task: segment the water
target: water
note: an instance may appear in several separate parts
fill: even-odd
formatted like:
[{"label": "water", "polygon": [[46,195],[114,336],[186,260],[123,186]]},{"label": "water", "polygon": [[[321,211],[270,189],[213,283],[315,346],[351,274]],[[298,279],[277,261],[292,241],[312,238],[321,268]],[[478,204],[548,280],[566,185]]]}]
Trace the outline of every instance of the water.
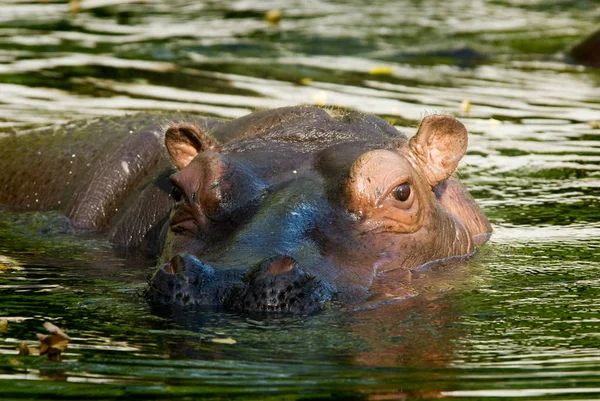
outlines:
[{"label": "water", "polygon": [[[461,176],[495,225],[492,240],[467,264],[423,275],[411,301],[357,313],[327,311],[309,318],[292,317],[264,319],[213,312],[152,311],[140,296],[153,263],[139,255],[119,256],[100,238],[74,238],[61,233],[61,217],[54,215],[0,213],[0,319],[9,319],[8,331],[0,334],[0,398],[130,399],[134,398],[351,399],[455,398],[460,399],[592,399],[600,397],[600,252],[600,130],[600,71],[567,63],[567,48],[597,28],[600,12],[599,2],[495,1],[376,1],[367,7],[359,1],[301,1],[229,2],[84,0],[75,14],[66,3],[6,0],[0,6],[0,133],[17,133],[29,127],[100,115],[119,115],[139,110],[181,110],[233,118],[257,109],[304,103],[346,106],[383,116],[409,134],[424,115],[440,111],[459,116],[471,133],[469,151],[462,164]],[[53,321],[73,337],[59,364],[36,356],[18,357],[16,347],[21,341],[34,346],[44,321]],[[281,7],[283,16],[278,26],[267,23],[263,13]]]}]

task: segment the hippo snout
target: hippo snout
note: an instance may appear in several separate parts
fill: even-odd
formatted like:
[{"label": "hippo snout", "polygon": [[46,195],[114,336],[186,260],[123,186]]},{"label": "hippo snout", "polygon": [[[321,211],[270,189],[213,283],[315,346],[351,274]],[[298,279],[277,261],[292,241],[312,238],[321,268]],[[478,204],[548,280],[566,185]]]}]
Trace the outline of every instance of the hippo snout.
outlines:
[{"label": "hippo snout", "polygon": [[159,267],[152,278],[150,285],[146,292],[146,298],[150,303],[185,306],[193,305],[216,306],[235,311],[256,312],[272,312],[302,314],[308,314],[320,309],[323,303],[331,299],[332,292],[319,280],[302,270],[292,257],[279,255],[268,258],[249,268],[234,268],[216,267],[200,260],[192,254],[178,254],[169,262]]},{"label": "hippo snout", "polygon": [[264,260],[247,271],[239,284],[235,286],[230,295],[229,302],[230,307],[236,310],[241,310],[249,312],[274,312],[300,314],[309,314],[321,308],[322,304],[331,298],[331,291],[319,280],[301,269],[295,259],[289,256],[283,256],[277,255]]},{"label": "hippo snout", "polygon": [[189,305],[215,305],[222,304],[235,282],[241,278],[241,272],[229,271],[228,277],[224,277],[223,272],[219,272],[211,265],[203,262],[193,255],[184,253],[176,255],[171,261],[159,267],[152,277],[149,287],[146,291],[146,298],[149,302],[184,306]]}]

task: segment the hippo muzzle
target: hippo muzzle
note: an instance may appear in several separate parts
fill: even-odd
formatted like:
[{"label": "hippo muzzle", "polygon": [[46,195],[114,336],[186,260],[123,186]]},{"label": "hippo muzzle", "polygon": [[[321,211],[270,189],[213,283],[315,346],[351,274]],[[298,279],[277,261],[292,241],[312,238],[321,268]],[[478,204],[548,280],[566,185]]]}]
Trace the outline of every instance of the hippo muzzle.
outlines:
[{"label": "hippo muzzle", "polygon": [[150,285],[146,292],[147,300],[154,303],[177,304],[182,306],[198,304],[209,305],[217,305],[222,304],[229,294],[233,285],[241,279],[244,271],[233,269],[216,269],[209,264],[203,262],[191,254],[184,253],[177,255],[168,262],[159,267],[152,277]]},{"label": "hippo muzzle", "polygon": [[154,274],[145,295],[149,303],[185,306],[195,305],[223,307],[228,310],[253,313],[270,312],[301,314],[309,314],[321,308],[322,304],[331,299],[331,291],[318,279],[302,270],[294,258],[279,255],[268,258],[249,268],[236,268],[214,267],[199,260],[196,256],[184,253],[176,255],[171,261],[161,266]]}]

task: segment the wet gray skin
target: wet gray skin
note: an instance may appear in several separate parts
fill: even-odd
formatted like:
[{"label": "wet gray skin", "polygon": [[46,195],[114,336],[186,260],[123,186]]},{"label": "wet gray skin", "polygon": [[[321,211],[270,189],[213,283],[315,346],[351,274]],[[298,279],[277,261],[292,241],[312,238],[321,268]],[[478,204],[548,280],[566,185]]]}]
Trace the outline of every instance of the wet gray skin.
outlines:
[{"label": "wet gray skin", "polygon": [[475,245],[486,241],[491,230],[487,220],[468,193],[452,175],[466,148],[466,129],[449,115],[427,117],[411,143],[394,128],[374,116],[324,110],[312,107],[297,107],[255,113],[207,132],[185,125],[171,127],[166,136],[166,144],[173,162],[180,170],[171,177],[176,204],[163,231],[160,266],[146,295],[152,302],[219,305],[236,310],[311,313],[331,299],[345,305],[359,303],[367,298],[375,277],[390,269],[413,269],[429,262],[473,254]]},{"label": "wet gray skin", "polygon": [[600,30],[595,32],[578,43],[570,50],[570,55],[573,60],[578,63],[593,67],[600,67]]},{"label": "wet gray skin", "polygon": [[[267,312],[312,313],[331,300],[343,305],[355,305],[373,296],[374,279],[400,267],[409,271],[430,262],[471,255],[476,245],[486,241],[491,230],[488,221],[467,191],[452,174],[467,148],[467,132],[462,124],[450,116],[432,116],[425,118],[417,134],[410,141],[386,122],[374,116],[310,107],[292,107],[254,113],[227,123],[187,117],[129,117],[127,129],[111,129],[106,150],[87,147],[86,163],[68,163],[83,153],[73,150],[90,141],[90,134],[112,120],[101,120],[69,130],[62,136],[51,130],[33,137],[45,147],[19,137],[8,139],[28,162],[26,170],[7,161],[0,176],[3,203],[27,209],[60,209],[71,219],[76,230],[106,231],[111,241],[122,247],[146,247],[158,253],[159,265],[145,294],[149,302],[173,305],[211,305],[244,312]],[[58,142],[62,147],[54,149],[65,157],[49,157],[48,144]],[[59,169],[71,169],[60,176],[49,173],[48,163]],[[14,176],[35,177],[36,185],[25,184]]]}]

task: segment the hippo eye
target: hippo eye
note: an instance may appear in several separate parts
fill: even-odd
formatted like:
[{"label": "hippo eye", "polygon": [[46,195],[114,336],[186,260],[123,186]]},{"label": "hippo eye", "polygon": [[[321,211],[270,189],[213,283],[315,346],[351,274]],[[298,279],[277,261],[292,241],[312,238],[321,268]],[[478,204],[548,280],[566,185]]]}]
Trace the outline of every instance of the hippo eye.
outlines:
[{"label": "hippo eye", "polygon": [[183,193],[181,189],[178,186],[174,185],[171,188],[170,196],[176,201],[174,202],[179,202],[182,198],[183,197]]},{"label": "hippo eye", "polygon": [[411,193],[411,189],[409,184],[408,183],[404,183],[400,185],[399,185],[391,191],[391,195],[397,200],[401,202],[404,202],[409,199]]}]

